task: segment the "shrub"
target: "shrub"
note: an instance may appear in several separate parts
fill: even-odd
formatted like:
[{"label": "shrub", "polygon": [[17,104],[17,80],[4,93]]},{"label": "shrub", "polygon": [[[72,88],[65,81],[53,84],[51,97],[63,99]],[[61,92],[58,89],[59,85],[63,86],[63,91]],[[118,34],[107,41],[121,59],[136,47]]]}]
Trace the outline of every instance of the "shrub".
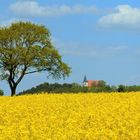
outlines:
[{"label": "shrub", "polygon": [[4,93],[2,89],[0,89],[0,96],[3,96],[4,94]]}]

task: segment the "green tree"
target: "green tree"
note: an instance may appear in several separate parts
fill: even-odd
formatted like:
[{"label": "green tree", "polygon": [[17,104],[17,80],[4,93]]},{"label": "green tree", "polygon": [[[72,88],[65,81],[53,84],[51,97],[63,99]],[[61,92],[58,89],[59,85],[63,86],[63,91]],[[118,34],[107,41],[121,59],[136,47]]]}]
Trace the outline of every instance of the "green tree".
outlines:
[{"label": "green tree", "polygon": [[101,87],[105,87],[106,86],[106,82],[104,80],[100,80],[99,86]]},{"label": "green tree", "polygon": [[4,94],[4,93],[2,89],[0,89],[0,96],[3,96]]},{"label": "green tree", "polygon": [[125,92],[126,90],[124,85],[119,85],[118,88],[118,92]]},{"label": "green tree", "polygon": [[71,70],[69,66],[65,63],[62,60],[61,56],[55,47],[52,45],[49,31],[45,26],[31,23],[32,22],[17,22],[8,27],[4,27],[0,28],[0,76],[2,80],[7,80],[11,90],[11,96],[17,95],[16,94],[16,89],[18,85],[21,81],[25,75],[31,74],[33,73],[45,71],[47,72],[47,76],[51,76],[53,78],[57,79],[64,78],[70,74]]}]

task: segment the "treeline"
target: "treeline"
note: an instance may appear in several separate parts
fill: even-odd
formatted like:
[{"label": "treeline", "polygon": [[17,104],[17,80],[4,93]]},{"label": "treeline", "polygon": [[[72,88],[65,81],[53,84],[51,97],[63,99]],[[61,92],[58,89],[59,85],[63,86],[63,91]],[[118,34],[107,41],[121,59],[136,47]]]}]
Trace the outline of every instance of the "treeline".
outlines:
[{"label": "treeline", "polygon": [[140,91],[140,86],[138,85],[129,86],[119,85],[117,89],[118,92],[135,92]]},{"label": "treeline", "polygon": [[86,88],[84,88],[78,84],[76,83],[71,83],[73,84],[66,83],[62,84],[56,83],[52,84],[48,83],[45,83],[41,84],[37,86],[27,90],[20,93],[19,92],[19,96],[21,94],[25,94],[29,93],[27,94],[39,93],[43,92],[52,93],[76,93],[80,92],[84,91],[82,92],[86,91]]},{"label": "treeline", "polygon": [[28,94],[41,93],[43,92],[48,93],[72,93],[87,92],[91,92],[95,93],[102,92],[127,92],[136,91],[140,91],[140,86],[135,86],[137,85],[131,86],[126,86],[122,85],[116,86],[112,86],[104,84],[103,85],[94,87],[94,86],[90,88],[84,87],[76,83],[69,84],[69,83],[60,84],[58,83],[51,84],[47,83],[42,83],[44,84],[41,84],[37,86],[27,90],[19,93],[18,95]]}]

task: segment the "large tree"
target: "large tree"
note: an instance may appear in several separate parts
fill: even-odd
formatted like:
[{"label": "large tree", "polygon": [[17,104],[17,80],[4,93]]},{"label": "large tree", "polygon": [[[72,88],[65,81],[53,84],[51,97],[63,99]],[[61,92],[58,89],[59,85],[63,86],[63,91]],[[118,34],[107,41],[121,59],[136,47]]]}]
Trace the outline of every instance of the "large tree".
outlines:
[{"label": "large tree", "polygon": [[45,71],[47,72],[47,76],[52,76],[52,78],[64,78],[70,74],[71,70],[69,66],[65,63],[62,60],[61,56],[57,50],[52,44],[49,31],[45,26],[31,23],[32,22],[16,22],[18,23],[14,23],[7,27],[1,27],[0,30],[0,78],[3,80],[7,80],[11,90],[11,96],[17,95],[16,94],[16,89],[19,83],[20,83],[24,76],[33,73]]}]

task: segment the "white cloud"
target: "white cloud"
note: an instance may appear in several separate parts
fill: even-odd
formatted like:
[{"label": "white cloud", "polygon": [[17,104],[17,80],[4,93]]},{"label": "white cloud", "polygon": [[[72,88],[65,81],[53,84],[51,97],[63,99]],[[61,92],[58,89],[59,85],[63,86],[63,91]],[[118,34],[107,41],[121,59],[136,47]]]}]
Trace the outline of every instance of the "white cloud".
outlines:
[{"label": "white cloud", "polygon": [[39,17],[46,16],[60,16],[73,14],[77,14],[92,13],[96,13],[97,11],[96,7],[94,6],[84,6],[80,5],[70,6],[65,5],[57,6],[58,5],[54,6],[47,6],[49,5],[43,6],[39,5],[36,1],[29,1],[25,0],[27,1],[19,1],[11,5],[10,8],[11,11],[16,13],[17,14],[27,16],[41,16]]},{"label": "white cloud", "polygon": [[140,28],[140,8],[134,8],[128,5],[120,5],[116,7],[114,12],[105,16],[101,17],[98,22],[98,24],[102,27],[108,28],[113,27],[117,27],[130,28],[134,29],[132,28]]}]

